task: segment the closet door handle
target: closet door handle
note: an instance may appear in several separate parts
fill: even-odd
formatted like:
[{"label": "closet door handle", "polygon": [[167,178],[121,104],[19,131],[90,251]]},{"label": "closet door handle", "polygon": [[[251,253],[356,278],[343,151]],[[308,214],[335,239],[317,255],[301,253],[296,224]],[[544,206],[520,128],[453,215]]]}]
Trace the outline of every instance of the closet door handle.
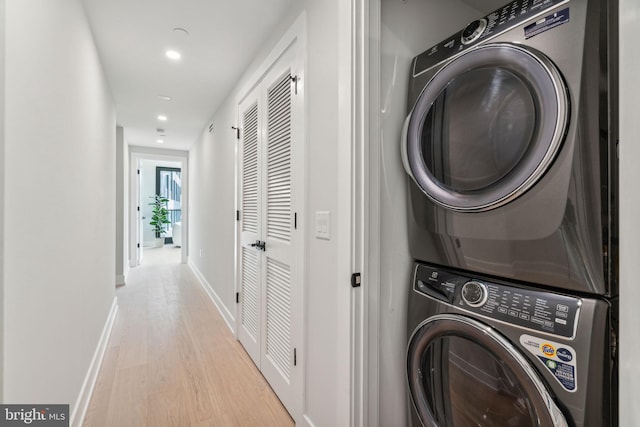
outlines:
[{"label": "closet door handle", "polygon": [[266,242],[258,240],[256,240],[256,242],[250,244],[249,246],[253,247],[257,247],[259,250],[266,251]]}]

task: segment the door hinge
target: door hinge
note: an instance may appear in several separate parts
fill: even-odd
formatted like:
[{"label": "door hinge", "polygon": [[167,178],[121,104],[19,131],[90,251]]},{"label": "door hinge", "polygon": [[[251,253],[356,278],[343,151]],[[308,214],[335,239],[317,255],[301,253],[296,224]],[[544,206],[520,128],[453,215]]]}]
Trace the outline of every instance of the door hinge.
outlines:
[{"label": "door hinge", "polygon": [[137,172],[138,175],[140,175],[140,169],[138,169]]},{"label": "door hinge", "polygon": [[237,210],[236,213],[236,220],[239,221],[240,221],[240,210]]},{"label": "door hinge", "polygon": [[238,291],[236,294],[236,303],[239,303],[240,301],[240,294]]},{"label": "door hinge", "polygon": [[359,273],[353,273],[351,277],[351,286],[354,288],[360,287],[361,285],[361,274]]},{"label": "door hinge", "polygon": [[297,366],[297,348],[294,348],[294,358],[293,362],[294,366]]},{"label": "door hinge", "polygon": [[295,212],[294,215],[294,229],[297,229],[297,212]]},{"label": "door hinge", "polygon": [[140,248],[140,244],[138,242],[137,244],[137,248]]},{"label": "door hinge", "polygon": [[298,76],[292,76],[294,75],[290,76],[290,80],[293,82],[294,86],[294,94],[297,95],[298,93],[298,81],[300,80]]},{"label": "door hinge", "polygon": [[140,211],[140,207],[138,205],[137,207],[137,211],[139,212]]}]

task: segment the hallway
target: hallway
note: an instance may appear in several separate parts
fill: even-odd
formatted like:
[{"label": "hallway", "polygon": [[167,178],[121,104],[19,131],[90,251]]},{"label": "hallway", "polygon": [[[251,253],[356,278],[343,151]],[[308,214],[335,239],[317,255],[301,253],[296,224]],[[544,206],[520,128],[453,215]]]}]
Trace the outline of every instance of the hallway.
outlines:
[{"label": "hallway", "polygon": [[180,251],[171,246],[160,249],[147,249],[141,266],[130,271],[126,286],[117,289],[119,311],[84,424],[86,426],[275,426],[280,427],[293,426],[293,421],[233,335],[187,265],[179,263]]}]

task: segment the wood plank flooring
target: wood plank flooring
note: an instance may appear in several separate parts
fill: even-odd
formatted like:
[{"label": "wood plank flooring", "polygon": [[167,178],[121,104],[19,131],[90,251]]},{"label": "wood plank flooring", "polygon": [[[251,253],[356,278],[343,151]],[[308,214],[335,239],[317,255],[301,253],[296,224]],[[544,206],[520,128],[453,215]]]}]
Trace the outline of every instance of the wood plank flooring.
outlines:
[{"label": "wood plank flooring", "polygon": [[126,286],[117,289],[119,311],[83,426],[94,426],[143,427],[179,426],[262,427],[293,427],[294,422],[230,330],[188,267],[179,263],[179,249],[169,247],[145,250],[142,265],[130,271]]}]

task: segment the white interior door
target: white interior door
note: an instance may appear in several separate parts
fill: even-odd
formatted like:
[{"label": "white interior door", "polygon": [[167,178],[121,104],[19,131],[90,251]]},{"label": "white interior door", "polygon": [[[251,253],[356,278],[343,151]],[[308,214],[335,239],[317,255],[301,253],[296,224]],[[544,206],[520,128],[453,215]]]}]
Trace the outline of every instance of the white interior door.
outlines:
[{"label": "white interior door", "polygon": [[[293,44],[270,69],[256,89],[239,106],[239,121],[242,125],[241,148],[240,197],[241,201],[239,290],[240,340],[288,411],[295,419],[302,409],[302,387],[299,350],[302,339],[302,232],[300,228],[303,176],[302,178],[303,120],[304,108],[301,83],[302,67]],[[249,245],[260,242],[260,250]]]},{"label": "white interior door", "polygon": [[239,319],[238,338],[258,367],[260,367],[261,323],[262,314],[261,309],[262,291],[261,287],[262,267],[262,257],[261,250],[256,244],[262,232],[262,196],[259,186],[261,181],[259,135],[261,122],[258,98],[259,92],[257,88],[240,104],[239,111],[241,132],[240,149],[240,210],[241,214],[240,229],[239,266]]},{"label": "white interior door", "polygon": [[295,180],[293,164],[295,145],[293,124],[297,118],[295,100],[298,81],[290,56],[284,56],[265,77],[263,87],[265,134],[264,188],[265,198],[264,230],[266,273],[263,324],[262,364],[261,370],[273,389],[290,412],[294,413],[301,393],[297,385],[297,347],[294,326],[302,320],[296,317],[295,307],[299,307],[301,303],[296,251],[301,251],[297,229],[296,195],[293,191],[293,184],[302,180]]}]

